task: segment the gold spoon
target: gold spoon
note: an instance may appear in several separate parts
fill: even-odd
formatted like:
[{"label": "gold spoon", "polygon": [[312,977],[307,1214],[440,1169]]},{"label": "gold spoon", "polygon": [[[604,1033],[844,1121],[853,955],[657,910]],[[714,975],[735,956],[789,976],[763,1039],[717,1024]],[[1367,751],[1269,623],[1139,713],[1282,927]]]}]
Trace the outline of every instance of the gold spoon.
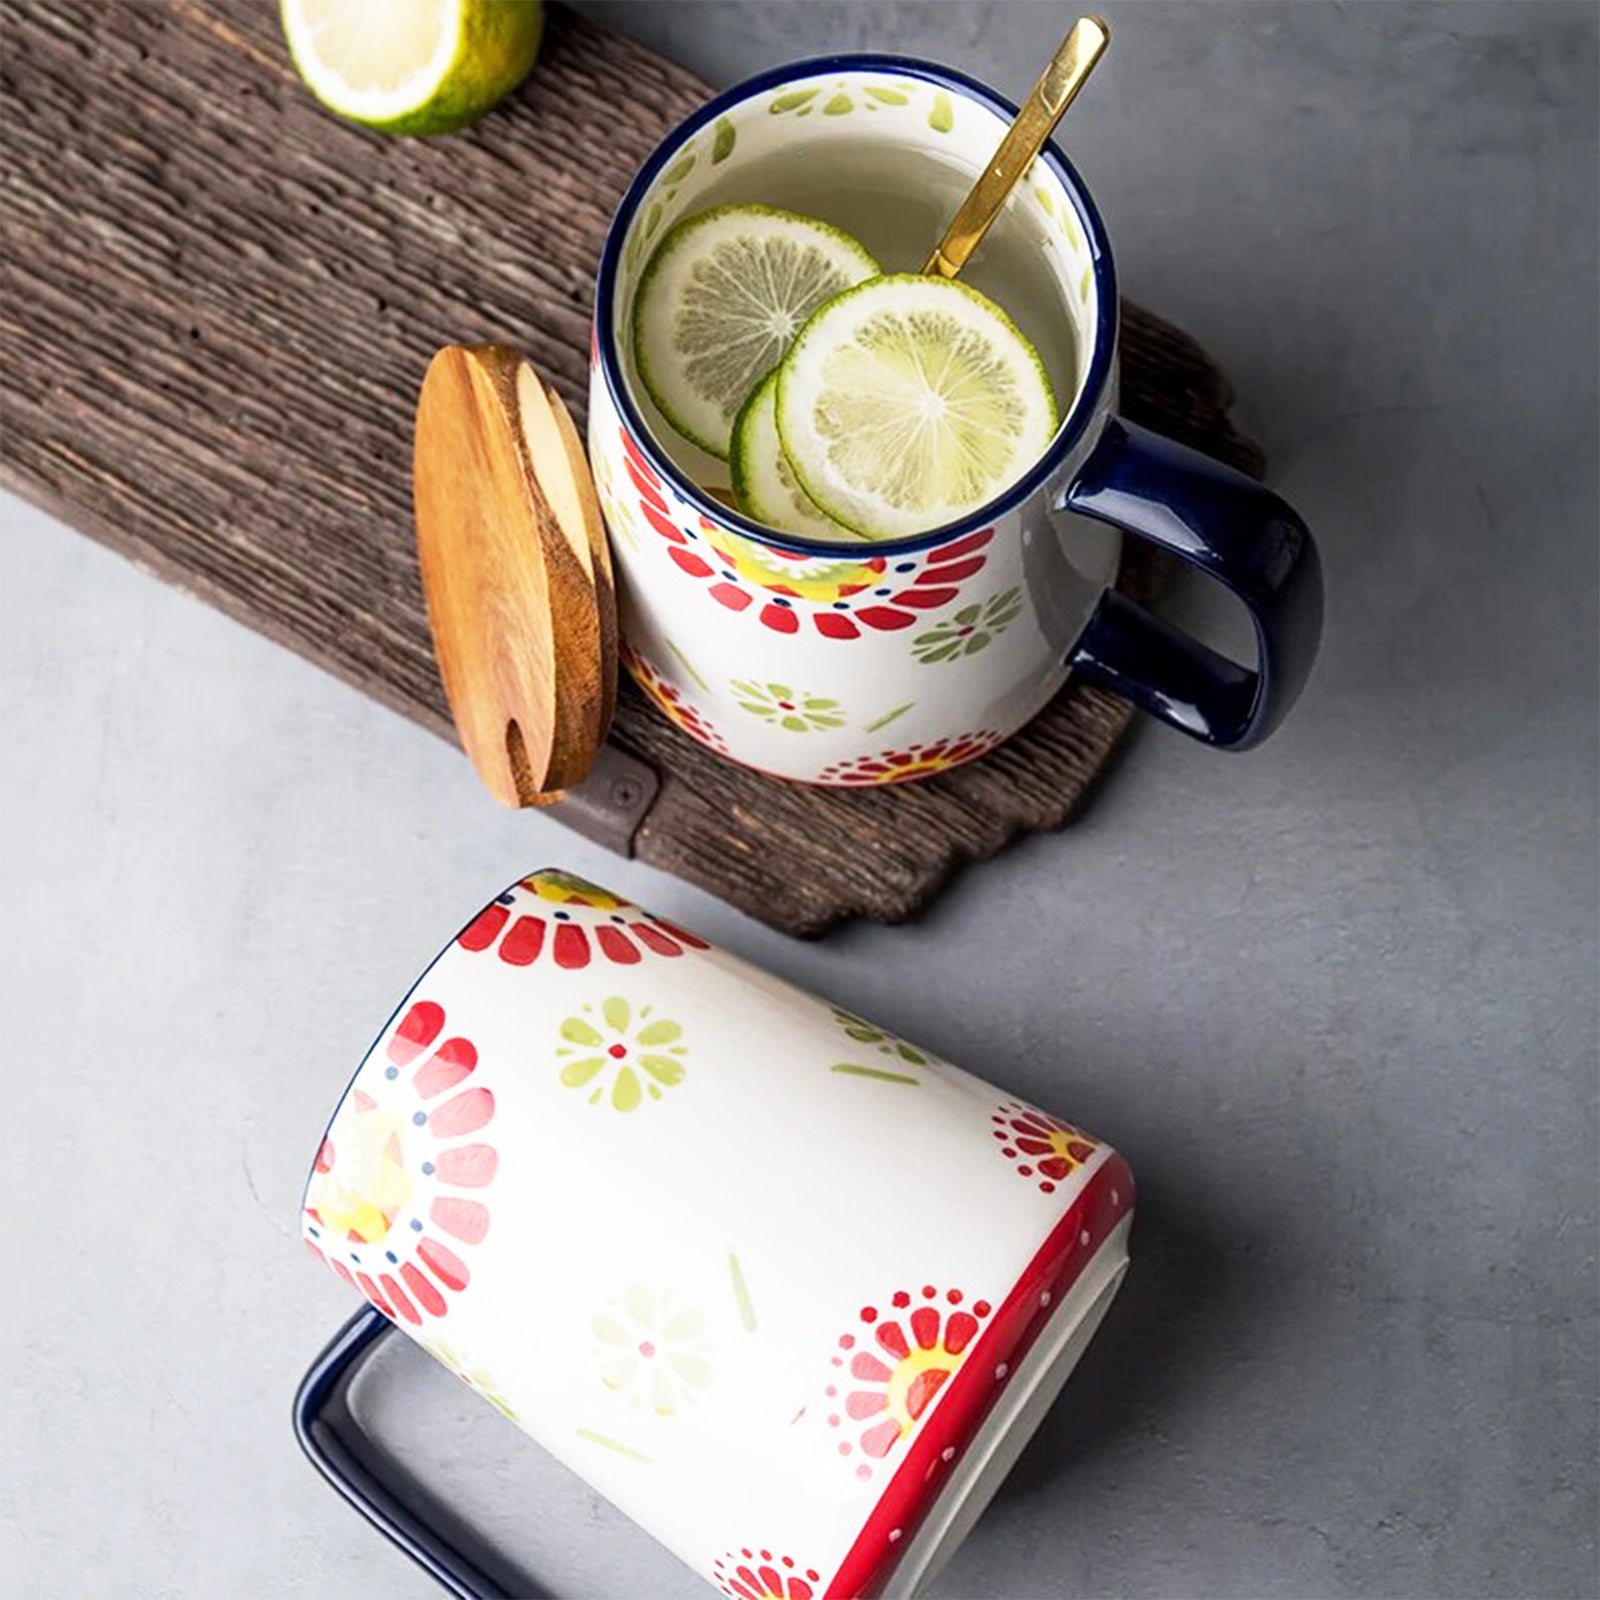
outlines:
[{"label": "gold spoon", "polygon": [[985,171],[973,187],[923,267],[922,273],[955,279],[991,226],[1009,194],[1049,137],[1109,44],[1109,24],[1091,15],[1077,21],[1034,86]]}]

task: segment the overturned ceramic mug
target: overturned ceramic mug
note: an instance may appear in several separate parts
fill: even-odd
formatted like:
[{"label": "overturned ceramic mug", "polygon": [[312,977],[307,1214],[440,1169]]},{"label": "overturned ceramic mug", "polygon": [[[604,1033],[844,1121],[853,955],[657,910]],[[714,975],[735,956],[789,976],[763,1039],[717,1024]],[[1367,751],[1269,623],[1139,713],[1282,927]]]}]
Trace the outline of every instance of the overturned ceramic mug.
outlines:
[{"label": "overturned ceramic mug", "polygon": [[[991,286],[1042,352],[1054,352],[1062,422],[1043,454],[1008,490],[960,522],[919,535],[861,544],[828,544],[762,527],[706,490],[726,477],[725,465],[675,439],[638,377],[632,301],[655,247],[675,222],[717,203],[795,203],[769,189],[774,160],[809,171],[820,192],[865,160],[900,192],[927,193],[932,206],[912,258],[864,212],[861,237],[890,270],[914,270],[945,220],[937,196],[948,191],[950,206],[989,163],[1016,109],[981,83],[930,62],[876,55],[844,55],[779,67],[717,97],[670,132],[634,180],[614,218],[597,281],[587,443],[621,586],[625,661],[641,687],[675,724],[712,749],[780,777],[841,786],[915,780],[982,755],[1029,722],[1073,674],[1111,688],[1196,738],[1220,748],[1248,749],[1276,728],[1303,688],[1319,646],[1323,592],[1317,550],[1305,523],[1283,499],[1242,474],[1117,416],[1120,306],[1109,238],[1083,181],[1051,142],[1009,200],[996,232],[1011,229],[1048,284],[1027,307]],[[1229,588],[1252,616],[1257,659],[1253,670],[1229,661],[1114,590],[1124,534],[1160,546]]]},{"label": "overturned ceramic mug", "polygon": [[380,1034],[335,1111],[304,1192],[303,1233],[313,1252],[372,1305],[371,1324],[331,1348],[298,1400],[299,1433],[319,1466],[363,1511],[460,1593],[482,1593],[440,1530],[373,1486],[319,1431],[317,1417],[377,1326],[398,1325],[711,1582],[739,1600],[912,1593],[964,1537],[1071,1370],[1122,1280],[1135,1191],[1127,1162],[1108,1146],[861,1018],[796,989],[589,883],[549,870],[527,877],[484,909],[427,969]]}]

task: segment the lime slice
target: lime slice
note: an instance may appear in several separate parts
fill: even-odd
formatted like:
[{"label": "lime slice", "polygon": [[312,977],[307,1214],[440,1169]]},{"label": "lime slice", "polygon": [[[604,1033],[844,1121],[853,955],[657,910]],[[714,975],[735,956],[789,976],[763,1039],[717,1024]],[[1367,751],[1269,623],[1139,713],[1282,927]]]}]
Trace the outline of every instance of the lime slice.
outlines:
[{"label": "lime slice", "polygon": [[966,285],[935,277],[894,274],[851,288],[820,309],[802,331],[778,373],[777,423],[783,449],[804,491],[828,515],[870,538],[902,537],[955,521],[998,496],[1038,459],[1059,424],[1055,397],[1038,353],[999,307]]},{"label": "lime slice", "polygon": [[821,303],[880,271],[876,261],[853,237],[825,223],[767,206],[715,207],[681,220],[662,238],[645,271],[634,302],[635,349],[641,380],[664,417],[685,437],[718,457],[728,458],[734,419],[757,385],[781,360],[795,335]]},{"label": "lime slice", "polygon": [[476,120],[522,80],[535,61],[543,25],[543,0],[281,0],[282,24],[295,67],[322,104],[344,118],[391,133],[425,135],[443,134]]},{"label": "lime slice", "polygon": [[775,419],[777,374],[774,370],[760,384],[740,412],[734,425],[730,463],[733,486],[738,508],[753,519],[777,530],[831,542],[857,542],[860,537],[825,514],[802,490],[782,450]]}]

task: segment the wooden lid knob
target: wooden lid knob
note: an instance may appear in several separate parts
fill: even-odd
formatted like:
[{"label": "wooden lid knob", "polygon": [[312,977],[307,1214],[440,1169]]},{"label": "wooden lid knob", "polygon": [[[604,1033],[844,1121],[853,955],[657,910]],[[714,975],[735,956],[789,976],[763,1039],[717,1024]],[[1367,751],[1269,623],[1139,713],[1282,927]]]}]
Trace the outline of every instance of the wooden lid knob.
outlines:
[{"label": "wooden lid knob", "polygon": [[584,778],[608,730],[616,702],[617,632],[614,589],[604,526],[581,442],[565,406],[528,363],[508,347],[448,347],[436,354],[421,386],[414,435],[414,507],[422,579],[437,659],[461,743],[494,798],[511,807],[544,804]]}]

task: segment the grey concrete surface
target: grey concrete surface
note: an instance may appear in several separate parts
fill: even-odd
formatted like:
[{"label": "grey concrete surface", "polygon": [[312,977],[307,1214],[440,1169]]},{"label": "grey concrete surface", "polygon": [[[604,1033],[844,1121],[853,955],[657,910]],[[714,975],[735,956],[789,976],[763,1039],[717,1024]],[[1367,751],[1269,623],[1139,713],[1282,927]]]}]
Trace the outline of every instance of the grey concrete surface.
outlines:
[{"label": "grey concrete surface", "polygon": [[[445,931],[510,876],[544,860],[581,870],[1103,1132],[1127,1150],[1143,1182],[1134,1272],[1100,1339],[991,1512],[936,1589],[941,1596],[1576,1596],[1596,1593],[1597,772],[1596,11],[1591,5],[1109,5],[1116,43],[1071,123],[1070,145],[1108,216],[1127,290],[1197,333],[1229,370],[1283,488],[1320,531],[1331,591],[1324,662],[1295,720],[1261,753],[1231,760],[1146,728],[1081,825],[966,874],[921,924],[797,945],[537,817],[499,813],[447,747],[13,500],[0,505],[4,1159],[0,1592],[18,1596],[430,1596],[438,1592],[318,1483],[291,1443],[286,1408],[299,1368],[351,1306],[293,1238],[298,1184],[327,1110],[375,1025]],[[360,1403],[433,1485],[570,1594],[690,1596],[698,1584],[458,1387],[403,1351],[373,1374]],[[801,52],[872,45],[943,57],[1019,93],[1071,14],[1056,4],[611,4],[586,6],[721,81]]]}]

